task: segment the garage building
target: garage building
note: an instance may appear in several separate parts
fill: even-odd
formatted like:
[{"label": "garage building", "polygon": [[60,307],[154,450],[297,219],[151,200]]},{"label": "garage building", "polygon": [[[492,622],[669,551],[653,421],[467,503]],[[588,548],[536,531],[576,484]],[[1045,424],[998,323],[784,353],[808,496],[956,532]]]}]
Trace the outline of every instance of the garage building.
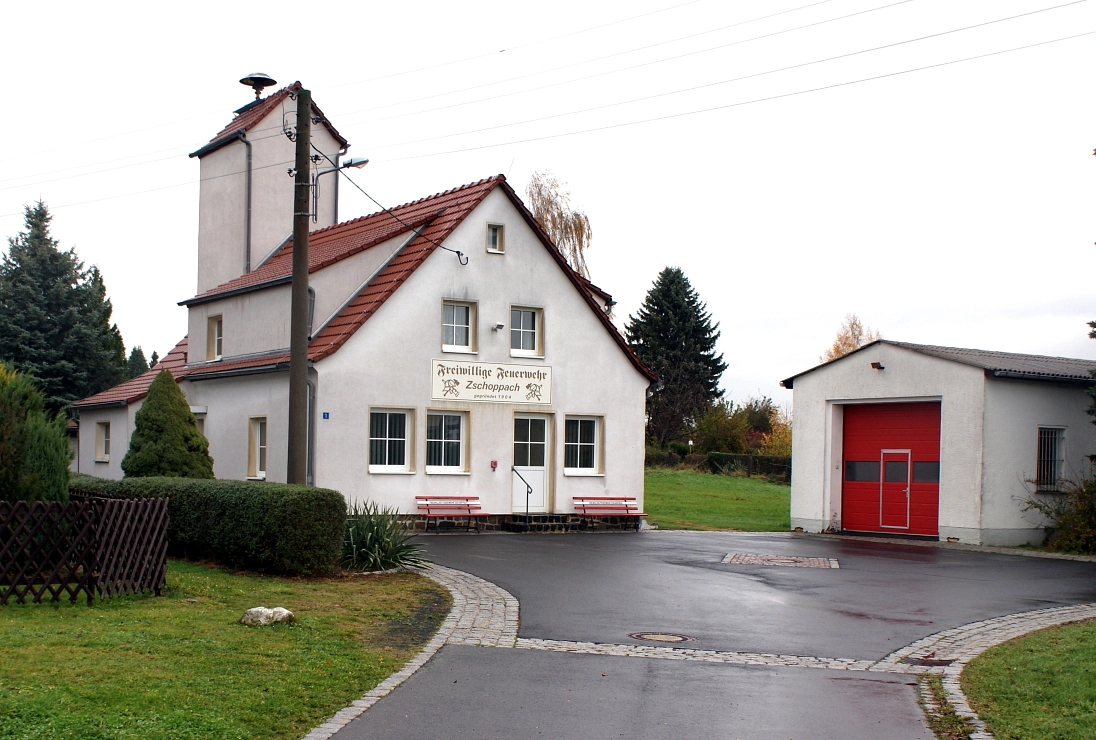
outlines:
[{"label": "garage building", "polygon": [[783,380],[781,385],[793,391],[793,469],[790,524],[805,531],[842,531],[946,539],[975,544],[1012,545],[1042,542],[1044,520],[1024,506],[1032,496],[1048,499],[1061,496],[1065,487],[1089,473],[1089,455],[1096,453],[1096,428],[1086,410],[1093,399],[1085,392],[1092,384],[1096,361],[911,344],[879,340],[843,357]]}]

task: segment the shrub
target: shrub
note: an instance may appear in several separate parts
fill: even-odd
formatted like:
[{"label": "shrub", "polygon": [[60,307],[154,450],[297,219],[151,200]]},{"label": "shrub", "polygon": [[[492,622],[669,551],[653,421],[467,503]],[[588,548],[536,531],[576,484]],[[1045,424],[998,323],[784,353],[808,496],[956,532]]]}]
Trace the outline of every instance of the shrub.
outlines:
[{"label": "shrub", "polygon": [[44,394],[36,388],[30,377],[14,370],[9,366],[0,364],[0,499],[11,501],[68,501],[68,466],[74,456],[66,434],[66,418],[62,415],[52,415],[46,412]]},{"label": "shrub", "polygon": [[645,467],[675,467],[680,463],[681,459],[678,455],[671,451],[663,450],[654,446],[647,446],[645,453]]},{"label": "shrub", "polygon": [[373,570],[383,570],[398,567],[414,567],[426,565],[429,561],[420,545],[411,541],[411,536],[396,510],[380,506],[374,502],[363,504],[356,503],[348,509],[345,524],[345,532],[342,551],[342,564],[348,569],[364,571]]},{"label": "shrub", "polygon": [[192,559],[210,559],[234,567],[290,575],[310,575],[330,573],[337,569],[343,540],[346,505],[343,495],[330,489],[262,482],[155,477],[126,479],[114,481],[83,475],[72,476],[69,489],[74,493],[118,498],[169,497],[168,549],[172,554]]},{"label": "shrub", "polygon": [[1075,553],[1096,554],[1096,480],[1085,480],[1080,483],[1067,483],[1063,494],[1052,494],[1043,498],[1030,497],[1024,507],[1025,511],[1034,510],[1043,514],[1047,520],[1045,544],[1049,550]]},{"label": "shrub", "polygon": [[729,401],[719,401],[711,406],[697,421],[694,436],[696,452],[703,455],[709,452],[736,453],[745,453],[747,449],[748,416],[743,408],[737,408]]},{"label": "shrub", "polygon": [[126,477],[155,477],[159,476],[213,479],[213,461],[208,452],[208,440],[198,431],[196,421],[171,372],[163,370],[155,378],[149,388],[146,399],[135,416],[135,424],[128,451],[120,464]]},{"label": "shrub", "polygon": [[690,453],[690,447],[688,444],[676,442],[672,442],[667,445],[671,451],[680,457],[684,457]]}]

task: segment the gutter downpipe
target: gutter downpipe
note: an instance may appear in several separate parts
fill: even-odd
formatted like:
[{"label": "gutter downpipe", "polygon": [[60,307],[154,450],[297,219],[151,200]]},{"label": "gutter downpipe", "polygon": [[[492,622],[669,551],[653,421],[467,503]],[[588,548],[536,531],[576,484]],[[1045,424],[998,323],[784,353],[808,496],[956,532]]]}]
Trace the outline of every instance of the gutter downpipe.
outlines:
[{"label": "gutter downpipe", "polygon": [[245,274],[251,272],[251,242],[252,220],[252,143],[247,139],[245,131],[239,131],[236,138],[246,146],[246,195],[245,218]]}]

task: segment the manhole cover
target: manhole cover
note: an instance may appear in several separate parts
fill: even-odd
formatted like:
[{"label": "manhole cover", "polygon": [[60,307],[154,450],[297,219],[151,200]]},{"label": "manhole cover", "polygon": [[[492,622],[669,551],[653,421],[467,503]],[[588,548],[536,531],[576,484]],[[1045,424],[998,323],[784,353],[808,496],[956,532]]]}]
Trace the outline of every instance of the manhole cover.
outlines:
[{"label": "manhole cover", "polygon": [[690,642],[695,640],[695,638],[680,634],[661,632],[639,632],[635,633],[630,633],[629,637],[640,640],[673,643]]}]

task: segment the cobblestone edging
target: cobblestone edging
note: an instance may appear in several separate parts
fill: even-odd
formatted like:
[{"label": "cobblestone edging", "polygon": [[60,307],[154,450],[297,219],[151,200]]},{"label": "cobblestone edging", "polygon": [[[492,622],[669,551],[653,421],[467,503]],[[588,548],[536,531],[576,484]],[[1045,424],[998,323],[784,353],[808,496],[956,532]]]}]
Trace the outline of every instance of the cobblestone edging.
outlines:
[{"label": "cobblestone edging", "polygon": [[464,572],[435,565],[420,573],[449,589],[453,602],[452,609],[434,636],[421,651],[396,672],[306,735],[304,740],[326,740],[359,716],[411,676],[445,644],[457,644],[512,648],[517,638],[519,603],[511,594],[495,585]]},{"label": "cobblestone edging", "polygon": [[[942,673],[942,683],[950,703],[958,715],[964,718],[972,729],[969,740],[993,740],[984,723],[972,709],[960,686],[960,676],[964,666],[978,655],[991,647],[1040,629],[1096,618],[1096,603],[1072,606],[1056,607],[1008,615],[965,625],[928,636],[890,654],[870,667],[874,671],[916,673],[929,671]],[[929,669],[902,663],[904,659],[930,656],[935,660],[953,662],[942,669]]]}]

